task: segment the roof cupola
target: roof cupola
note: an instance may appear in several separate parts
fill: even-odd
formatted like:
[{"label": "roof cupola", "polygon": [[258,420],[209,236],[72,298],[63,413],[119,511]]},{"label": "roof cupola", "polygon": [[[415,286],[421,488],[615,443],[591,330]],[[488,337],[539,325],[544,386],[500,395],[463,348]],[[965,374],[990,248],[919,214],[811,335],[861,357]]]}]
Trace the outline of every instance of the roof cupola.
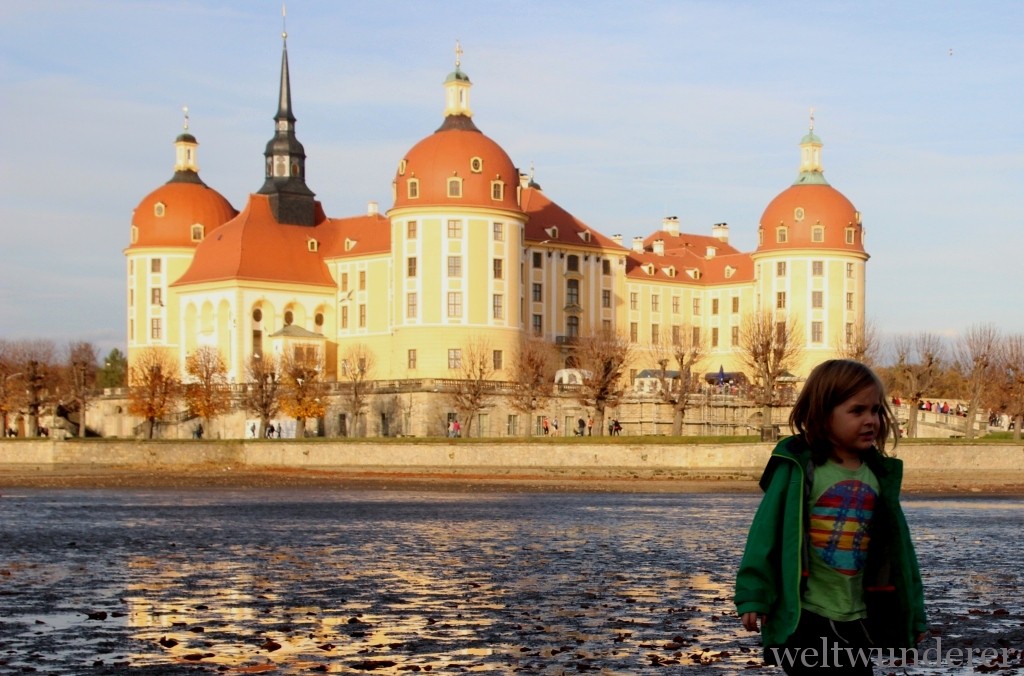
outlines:
[{"label": "roof cupola", "polygon": [[801,151],[800,172],[794,185],[811,184],[828,185],[828,181],[824,178],[821,157],[822,141],[814,132],[814,112],[811,108],[810,116],[809,131],[802,139],[800,145]]}]

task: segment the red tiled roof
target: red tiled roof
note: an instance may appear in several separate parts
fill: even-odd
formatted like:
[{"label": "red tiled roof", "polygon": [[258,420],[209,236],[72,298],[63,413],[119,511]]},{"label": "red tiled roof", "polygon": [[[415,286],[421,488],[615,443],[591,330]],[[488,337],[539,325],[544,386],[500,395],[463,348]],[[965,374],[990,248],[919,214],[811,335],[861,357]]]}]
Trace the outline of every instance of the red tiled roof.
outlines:
[{"label": "red tiled roof", "polygon": [[316,218],[318,225],[313,227],[280,224],[274,219],[267,195],[251,194],[245,207],[239,215],[218,229],[198,246],[192,263],[183,276],[175,282],[174,286],[226,280],[250,280],[326,286],[336,286],[319,252],[309,250],[309,239],[320,239],[321,225],[327,222],[320,204],[316,203]]},{"label": "red tiled roof", "polygon": [[[760,221],[763,231],[762,240],[757,252],[800,248],[814,248],[864,252],[859,216],[853,204],[839,191],[827,184],[797,184],[789,187],[772,200],[764,211]],[[812,242],[812,228],[817,225],[824,225],[824,242]],[[776,228],[781,225],[787,226],[787,241],[783,243],[777,241]],[[856,231],[853,244],[846,244],[846,226],[854,227]],[[803,209],[802,219],[797,219],[797,209]]]},{"label": "red tiled roof", "polygon": [[[529,219],[525,228],[525,241],[530,242],[546,242],[597,249],[601,248],[622,249],[620,244],[588,226],[552,201],[541,190],[534,188],[526,188],[522,190],[521,204]],[[590,241],[585,241],[580,234],[590,231]],[[552,237],[551,227],[557,227],[557,237]]]}]

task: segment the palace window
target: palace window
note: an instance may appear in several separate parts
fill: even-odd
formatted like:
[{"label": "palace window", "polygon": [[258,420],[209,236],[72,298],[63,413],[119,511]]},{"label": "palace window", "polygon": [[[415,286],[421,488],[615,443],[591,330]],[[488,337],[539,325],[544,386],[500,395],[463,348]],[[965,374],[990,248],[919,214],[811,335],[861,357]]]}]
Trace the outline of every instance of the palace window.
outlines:
[{"label": "palace window", "polygon": [[823,276],[823,261],[817,260],[812,261],[812,276]]},{"label": "palace window", "polygon": [[785,261],[781,261],[776,263],[776,276],[784,277],[786,274],[787,265]]},{"label": "palace window", "polygon": [[418,297],[416,292],[410,292],[407,294],[406,311],[406,317],[409,319],[415,319],[418,311]]},{"label": "palace window", "polygon": [[409,199],[415,199],[419,197],[419,179],[411,178],[407,180],[407,195]]},{"label": "palace window", "polygon": [[454,177],[447,180],[447,196],[450,198],[462,198],[462,178]]},{"label": "palace window", "polygon": [[448,238],[462,238],[462,222],[459,220],[448,220],[447,227]]},{"label": "palace window", "polygon": [[574,338],[579,336],[579,327],[580,321],[578,316],[568,316],[566,319],[566,327],[567,337]]},{"label": "palace window", "polygon": [[711,347],[718,347],[719,339],[719,330],[717,327],[713,327],[711,331]]},{"label": "palace window", "polygon": [[504,182],[500,181],[491,181],[491,196],[492,200],[499,201],[504,200],[504,194],[505,186]]},{"label": "palace window", "polygon": [[408,221],[407,224],[407,239],[417,239],[417,221]]},{"label": "palace window", "polygon": [[501,294],[494,294],[492,297],[492,317],[495,319],[504,319],[504,302],[503,304],[504,296]]},{"label": "palace window", "polygon": [[492,263],[494,279],[503,279],[503,259],[495,258]]},{"label": "palace window", "polygon": [[630,341],[634,343],[638,341],[638,322],[630,322]]},{"label": "palace window", "polygon": [[651,312],[660,312],[660,296],[657,294],[652,294],[651,299]]},{"label": "palace window", "polygon": [[811,325],[811,341],[814,343],[821,343],[823,338],[823,323],[820,321],[813,321]]},{"label": "palace window", "polygon": [[812,291],[812,308],[819,309],[823,307],[823,291]]},{"label": "palace window", "polygon": [[542,302],[542,283],[532,283],[532,300],[535,302]]},{"label": "palace window", "polygon": [[824,242],[824,226],[816,226],[812,228],[811,236],[811,241],[815,243],[819,243]]},{"label": "palace window", "polygon": [[532,259],[532,268],[542,268],[543,257],[541,252],[533,252]]},{"label": "palace window", "polygon": [[567,280],[566,297],[568,305],[579,305],[579,280],[571,279]]},{"label": "palace window", "polygon": [[358,276],[358,286],[360,291],[366,290],[366,271],[359,271]]},{"label": "palace window", "polygon": [[638,310],[638,292],[630,292],[630,310]]},{"label": "palace window", "polygon": [[660,324],[651,324],[651,344],[657,345],[660,341]]},{"label": "palace window", "polygon": [[364,304],[359,304],[359,328],[365,328],[367,323],[367,306]]},{"label": "palace window", "polygon": [[448,256],[447,262],[448,268],[448,277],[458,278],[462,276],[462,260],[461,256]]},{"label": "palace window", "polygon": [[195,242],[202,241],[204,234],[204,226],[199,224],[195,224],[191,226],[191,240]]},{"label": "palace window", "polygon": [[493,237],[494,241],[504,241],[504,232],[503,223],[496,222],[492,224],[492,229]]},{"label": "palace window", "polygon": [[411,370],[417,368],[417,353],[416,349],[409,349],[407,352],[407,368]]},{"label": "palace window", "polygon": [[447,297],[447,316],[451,318],[457,318],[462,316],[462,292],[448,292]]},{"label": "palace window", "polygon": [[611,275],[611,261],[608,259],[604,259],[600,262],[602,262],[602,275]]},{"label": "palace window", "polygon": [[602,308],[612,308],[612,294],[611,290],[604,289],[606,290],[602,290]]},{"label": "palace window", "polygon": [[786,305],[786,292],[776,292],[776,309],[785,309]]},{"label": "palace window", "polygon": [[494,371],[500,371],[503,367],[503,354],[502,350],[493,350],[492,355],[492,363]]},{"label": "palace window", "polygon": [[461,356],[462,358],[461,349],[456,348],[448,350],[448,369],[458,369],[462,367]]},{"label": "palace window", "polygon": [[534,335],[539,336],[542,334],[542,328],[543,324],[542,319],[542,315],[538,314],[532,314],[532,330]]},{"label": "palace window", "polygon": [[788,240],[788,230],[785,226],[781,226],[776,229],[776,243],[786,243]]},{"label": "palace window", "polygon": [[408,257],[407,260],[407,277],[417,277],[417,257]]},{"label": "palace window", "polygon": [[569,255],[567,259],[567,270],[571,272],[579,272],[579,257],[576,255]]}]

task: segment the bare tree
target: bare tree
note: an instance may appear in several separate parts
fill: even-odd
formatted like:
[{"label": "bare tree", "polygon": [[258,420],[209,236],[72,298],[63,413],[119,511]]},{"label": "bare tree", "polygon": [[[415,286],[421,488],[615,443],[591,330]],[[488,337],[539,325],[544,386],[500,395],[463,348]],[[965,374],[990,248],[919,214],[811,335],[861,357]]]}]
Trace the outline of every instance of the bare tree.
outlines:
[{"label": "bare tree", "polygon": [[130,367],[129,401],[128,406],[129,413],[143,417],[147,425],[147,438],[152,439],[155,433],[156,423],[170,412],[181,394],[181,385],[177,373],[177,365],[167,353],[155,348],[147,348],[139,352]]},{"label": "bare tree", "polygon": [[281,410],[296,419],[296,438],[304,438],[306,434],[306,420],[322,418],[326,410],[326,385],[322,379],[324,371],[323,360],[314,349],[300,349],[290,355],[284,356],[281,360],[282,386]]},{"label": "bare tree", "polygon": [[870,366],[877,364],[881,347],[881,343],[876,325],[870,321],[863,324],[853,324],[851,334],[848,339],[845,333],[837,334],[834,347],[837,358],[859,361]]},{"label": "bare tree", "polygon": [[493,353],[488,342],[483,339],[474,339],[465,344],[461,350],[460,361],[457,369],[460,377],[448,397],[453,408],[463,417],[465,437],[470,435],[473,420],[479,412],[490,406],[494,385],[491,378],[494,373],[493,362]]},{"label": "bare tree", "polygon": [[999,355],[998,367],[996,371],[993,404],[993,408],[1007,414],[1013,421],[1013,439],[1017,441],[1021,440],[1021,428],[1024,423],[1024,334],[1013,334],[1003,338]]},{"label": "bare tree", "polygon": [[998,365],[1001,340],[999,332],[993,323],[970,326],[958,339],[954,345],[954,366],[961,376],[968,403],[964,432],[964,439],[974,439],[974,425],[978,410],[985,398],[986,389],[992,385],[996,369]]},{"label": "bare tree", "polygon": [[86,436],[86,416],[89,402],[95,390],[98,372],[98,352],[96,347],[88,342],[79,341],[70,343],[67,348],[67,355],[64,373],[64,380],[71,404],[68,408],[77,413],[79,418],[77,434],[80,438]]},{"label": "bare tree", "polygon": [[742,362],[753,373],[755,399],[762,407],[763,425],[768,426],[772,424],[772,408],[782,403],[777,387],[782,376],[788,371],[796,367],[803,355],[803,349],[797,324],[792,318],[779,319],[769,310],[746,316],[741,324],[738,354]]},{"label": "bare tree", "polygon": [[15,413],[23,406],[25,389],[21,381],[23,374],[20,369],[20,365],[15,343],[0,339],[0,415],[3,424],[2,435],[6,436],[11,428],[9,421],[10,414]]},{"label": "bare tree", "polygon": [[523,336],[512,363],[512,373],[516,388],[510,398],[510,402],[513,408],[527,415],[526,436],[533,436],[533,420],[535,412],[545,406],[553,391],[554,378],[558,365],[558,355],[552,343],[535,336]]},{"label": "bare tree", "polygon": [[259,417],[259,426],[257,438],[264,438],[271,420],[276,416],[280,409],[280,396],[281,372],[280,359],[266,351],[263,355],[255,354],[250,357],[246,368],[249,381],[242,398],[242,402],[245,409]]},{"label": "bare tree", "polygon": [[[660,398],[671,405],[673,412],[672,435],[679,437],[682,433],[683,423],[690,396],[699,390],[701,379],[700,370],[708,355],[708,347],[706,341],[694,334],[690,327],[682,326],[675,336],[676,340],[664,339],[652,346],[652,353],[660,368]],[[669,364],[678,372],[678,377],[669,377]]]},{"label": "bare tree", "polygon": [[897,336],[892,343],[896,361],[892,370],[896,388],[907,402],[909,410],[907,437],[917,437],[917,413],[921,400],[934,384],[940,373],[944,356],[943,343],[937,335],[927,333]]},{"label": "bare tree", "polygon": [[25,436],[30,437],[38,436],[40,430],[39,419],[40,413],[56,400],[58,380],[55,359],[56,349],[53,341],[37,339],[18,341],[15,350],[17,367],[21,374],[21,382],[25,388],[24,403],[26,414],[26,423]]},{"label": "bare tree", "polygon": [[191,380],[184,387],[184,397],[190,411],[201,419],[200,428],[208,428],[211,420],[231,409],[231,396],[227,386],[227,366],[219,350],[211,346],[202,346],[186,356],[185,370]]},{"label": "bare tree", "polygon": [[581,372],[581,386],[576,397],[582,406],[594,408],[595,427],[599,435],[603,435],[605,430],[605,418],[607,409],[618,405],[626,389],[626,384],[622,378],[626,365],[632,359],[634,346],[628,339],[610,332],[601,331],[578,339],[573,360]]},{"label": "bare tree", "polygon": [[372,384],[372,380],[376,362],[374,352],[367,345],[360,343],[352,345],[345,350],[341,362],[341,381],[346,386],[342,391],[342,396],[347,404],[348,411],[352,418],[352,428],[356,436],[365,435],[365,425],[362,417],[366,411]]}]

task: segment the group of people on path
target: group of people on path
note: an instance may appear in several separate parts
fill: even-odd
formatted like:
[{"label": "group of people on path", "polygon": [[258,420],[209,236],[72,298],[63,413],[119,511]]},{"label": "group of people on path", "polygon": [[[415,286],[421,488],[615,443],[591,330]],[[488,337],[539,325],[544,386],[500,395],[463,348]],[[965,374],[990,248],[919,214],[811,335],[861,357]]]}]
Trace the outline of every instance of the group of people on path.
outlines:
[{"label": "group of people on path", "polygon": [[[594,421],[592,416],[588,416],[585,420],[583,417],[578,418],[573,433],[574,436],[592,436]],[[553,416],[544,416],[541,425],[544,436],[553,435],[557,435],[559,427],[558,420]]]}]

